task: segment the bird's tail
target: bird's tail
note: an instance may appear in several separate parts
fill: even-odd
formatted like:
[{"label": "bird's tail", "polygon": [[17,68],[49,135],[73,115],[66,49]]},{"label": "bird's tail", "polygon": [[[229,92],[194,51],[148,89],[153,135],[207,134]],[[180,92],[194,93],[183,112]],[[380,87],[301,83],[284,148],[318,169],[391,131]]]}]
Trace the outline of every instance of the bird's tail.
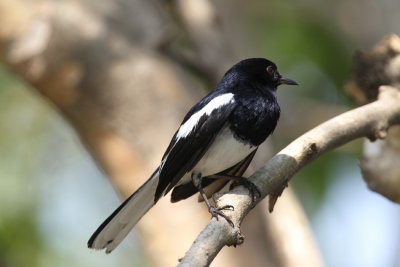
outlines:
[{"label": "bird's tail", "polygon": [[149,179],[136,191],[117,208],[98,228],[91,237],[88,242],[88,247],[95,249],[106,249],[106,253],[109,253],[117,247],[141,218],[156,202],[154,198],[159,179],[159,173],[158,168]]}]

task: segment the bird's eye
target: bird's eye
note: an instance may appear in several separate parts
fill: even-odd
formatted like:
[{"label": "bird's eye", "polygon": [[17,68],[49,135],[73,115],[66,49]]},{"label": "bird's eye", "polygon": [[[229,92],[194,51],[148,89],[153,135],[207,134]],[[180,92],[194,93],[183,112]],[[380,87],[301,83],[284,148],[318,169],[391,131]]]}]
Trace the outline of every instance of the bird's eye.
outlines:
[{"label": "bird's eye", "polygon": [[272,66],[268,66],[266,69],[268,73],[268,74],[273,75],[275,72],[274,68]]}]

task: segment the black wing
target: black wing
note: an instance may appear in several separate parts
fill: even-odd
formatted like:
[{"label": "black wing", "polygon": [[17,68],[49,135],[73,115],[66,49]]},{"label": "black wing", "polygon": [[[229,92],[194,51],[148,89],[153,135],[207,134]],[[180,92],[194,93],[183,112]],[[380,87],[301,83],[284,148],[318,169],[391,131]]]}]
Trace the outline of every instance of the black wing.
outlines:
[{"label": "black wing", "polygon": [[[215,109],[208,114],[203,114],[188,135],[184,137],[178,138],[176,133],[163,158],[161,166],[159,182],[155,195],[155,200],[158,200],[162,194],[167,194],[177,183],[182,177],[194,167],[204,154],[212,143],[217,134],[227,122],[228,118],[237,105],[233,101]],[[188,118],[188,115],[184,121],[183,125]],[[204,107],[204,103],[200,103]],[[192,111],[192,115],[196,113]]]}]

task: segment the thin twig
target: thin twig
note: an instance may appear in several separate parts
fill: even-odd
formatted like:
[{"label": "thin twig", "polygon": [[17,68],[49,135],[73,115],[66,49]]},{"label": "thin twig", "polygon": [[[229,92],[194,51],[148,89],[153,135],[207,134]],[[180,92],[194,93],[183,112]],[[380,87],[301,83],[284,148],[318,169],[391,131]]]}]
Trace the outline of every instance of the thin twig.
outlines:
[{"label": "thin twig", "polygon": [[[381,86],[378,100],[372,103],[344,113],[316,127],[295,140],[270,160],[249,178],[260,190],[262,196],[260,200],[268,195],[270,199],[270,210],[272,210],[276,200],[282,192],[290,178],[298,171],[307,164],[322,154],[360,137],[367,137],[371,139],[384,138],[387,130],[390,126],[400,123],[400,93],[398,89],[388,86]],[[231,227],[225,220],[218,220],[212,219],[199,235],[181,260],[178,266],[208,266],[223,247],[243,243],[243,238],[240,232],[240,225],[244,218],[251,208],[251,198],[247,189],[241,185],[224,194],[217,194],[215,199],[218,206],[231,205],[235,207],[235,211],[225,211],[226,215],[234,222],[235,227]]]}]

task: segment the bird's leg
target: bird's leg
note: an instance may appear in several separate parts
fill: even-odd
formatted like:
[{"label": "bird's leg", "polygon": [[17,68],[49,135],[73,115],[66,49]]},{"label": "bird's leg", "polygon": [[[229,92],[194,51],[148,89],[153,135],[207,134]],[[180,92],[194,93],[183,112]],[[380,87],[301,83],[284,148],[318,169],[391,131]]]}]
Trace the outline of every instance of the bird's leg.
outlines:
[{"label": "bird's leg", "polygon": [[234,207],[230,205],[226,205],[222,207],[215,207],[211,205],[203,189],[202,184],[202,178],[201,173],[192,173],[191,177],[193,183],[198,190],[200,194],[203,198],[207,206],[208,210],[212,216],[213,217],[215,217],[218,221],[218,215],[222,217],[233,227],[234,227],[234,225],[230,218],[221,211],[225,210],[229,210],[233,211]]}]

